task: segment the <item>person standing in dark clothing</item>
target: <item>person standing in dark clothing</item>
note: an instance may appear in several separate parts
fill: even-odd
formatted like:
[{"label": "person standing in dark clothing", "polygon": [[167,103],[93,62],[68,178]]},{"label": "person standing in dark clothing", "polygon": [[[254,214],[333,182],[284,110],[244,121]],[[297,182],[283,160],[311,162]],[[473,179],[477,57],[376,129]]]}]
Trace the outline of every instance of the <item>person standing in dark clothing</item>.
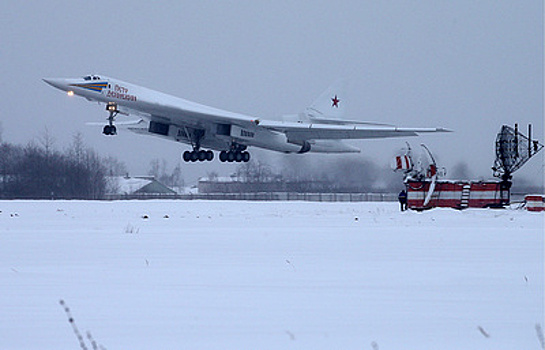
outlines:
[{"label": "person standing in dark clothing", "polygon": [[403,190],[399,193],[398,198],[400,205],[401,211],[403,211],[407,210],[407,194],[405,190]]}]

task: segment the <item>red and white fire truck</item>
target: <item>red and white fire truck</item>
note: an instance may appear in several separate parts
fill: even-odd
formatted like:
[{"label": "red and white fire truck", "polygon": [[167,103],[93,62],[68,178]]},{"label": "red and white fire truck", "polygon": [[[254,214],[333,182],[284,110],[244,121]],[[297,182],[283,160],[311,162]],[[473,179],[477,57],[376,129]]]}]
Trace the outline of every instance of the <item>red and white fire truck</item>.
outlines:
[{"label": "red and white fire truck", "polygon": [[529,138],[518,132],[518,128],[515,124],[515,129],[504,125],[498,134],[496,141],[496,160],[493,167],[494,175],[498,180],[481,181],[473,180],[451,180],[441,179],[447,172],[443,169],[438,169],[434,157],[425,145],[421,145],[426,154],[427,162],[420,160],[416,165],[413,160],[409,144],[404,155],[397,156],[392,164],[394,171],[404,171],[404,182],[407,194],[407,208],[415,210],[422,210],[437,207],[445,207],[461,209],[470,208],[500,208],[510,204],[510,194],[512,174],[518,169],[531,157],[544,147],[538,142],[531,139],[531,126],[529,126]]}]

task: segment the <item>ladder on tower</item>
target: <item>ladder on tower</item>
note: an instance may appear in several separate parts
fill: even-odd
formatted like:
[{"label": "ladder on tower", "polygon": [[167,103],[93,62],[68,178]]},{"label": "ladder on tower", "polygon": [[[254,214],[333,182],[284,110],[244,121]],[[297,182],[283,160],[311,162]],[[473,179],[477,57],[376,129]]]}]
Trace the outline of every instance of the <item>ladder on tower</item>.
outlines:
[{"label": "ladder on tower", "polygon": [[468,207],[469,205],[469,201],[471,190],[471,184],[465,184],[463,187],[462,191],[460,207],[461,208],[463,209]]}]

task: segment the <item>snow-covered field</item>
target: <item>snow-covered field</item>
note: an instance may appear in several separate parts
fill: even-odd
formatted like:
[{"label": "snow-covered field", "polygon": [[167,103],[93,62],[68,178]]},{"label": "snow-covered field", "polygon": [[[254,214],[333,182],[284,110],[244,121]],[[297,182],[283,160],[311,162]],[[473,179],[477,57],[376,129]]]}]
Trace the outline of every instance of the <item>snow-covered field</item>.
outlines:
[{"label": "snow-covered field", "polygon": [[541,349],[544,324],[544,215],[517,210],[464,210],[437,209],[421,213],[399,212],[397,203],[224,202],[204,201],[143,201],[115,202],[53,201],[0,201],[0,349],[77,349],[81,348],[59,300],[65,300],[81,333],[89,332],[106,349],[505,349]]}]

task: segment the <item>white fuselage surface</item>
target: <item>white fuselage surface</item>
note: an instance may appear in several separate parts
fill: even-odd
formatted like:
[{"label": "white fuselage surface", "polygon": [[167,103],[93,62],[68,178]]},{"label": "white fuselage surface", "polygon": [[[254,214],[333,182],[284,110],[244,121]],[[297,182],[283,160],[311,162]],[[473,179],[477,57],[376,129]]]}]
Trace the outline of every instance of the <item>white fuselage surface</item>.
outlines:
[{"label": "white fuselage surface", "polygon": [[110,125],[105,127],[104,134],[111,135],[117,134],[113,121],[116,114],[133,115],[141,118],[126,127],[133,132],[162,137],[191,145],[194,151],[184,153],[184,161],[210,160],[214,157],[211,151],[204,151],[200,148],[221,151],[220,161],[249,161],[249,153],[244,151],[250,146],[286,153],[304,153],[309,152],[336,153],[359,152],[357,148],[342,142],[343,139],[358,139],[415,136],[420,133],[449,131],[442,128],[399,128],[391,125],[338,119],[344,103],[335,85],[323,93],[315,103],[297,116],[294,121],[271,121],[223,110],[193,102],[109,77],[93,75],[72,79],[43,79],[49,84],[72,95],[76,95],[105,104],[110,112]]}]

